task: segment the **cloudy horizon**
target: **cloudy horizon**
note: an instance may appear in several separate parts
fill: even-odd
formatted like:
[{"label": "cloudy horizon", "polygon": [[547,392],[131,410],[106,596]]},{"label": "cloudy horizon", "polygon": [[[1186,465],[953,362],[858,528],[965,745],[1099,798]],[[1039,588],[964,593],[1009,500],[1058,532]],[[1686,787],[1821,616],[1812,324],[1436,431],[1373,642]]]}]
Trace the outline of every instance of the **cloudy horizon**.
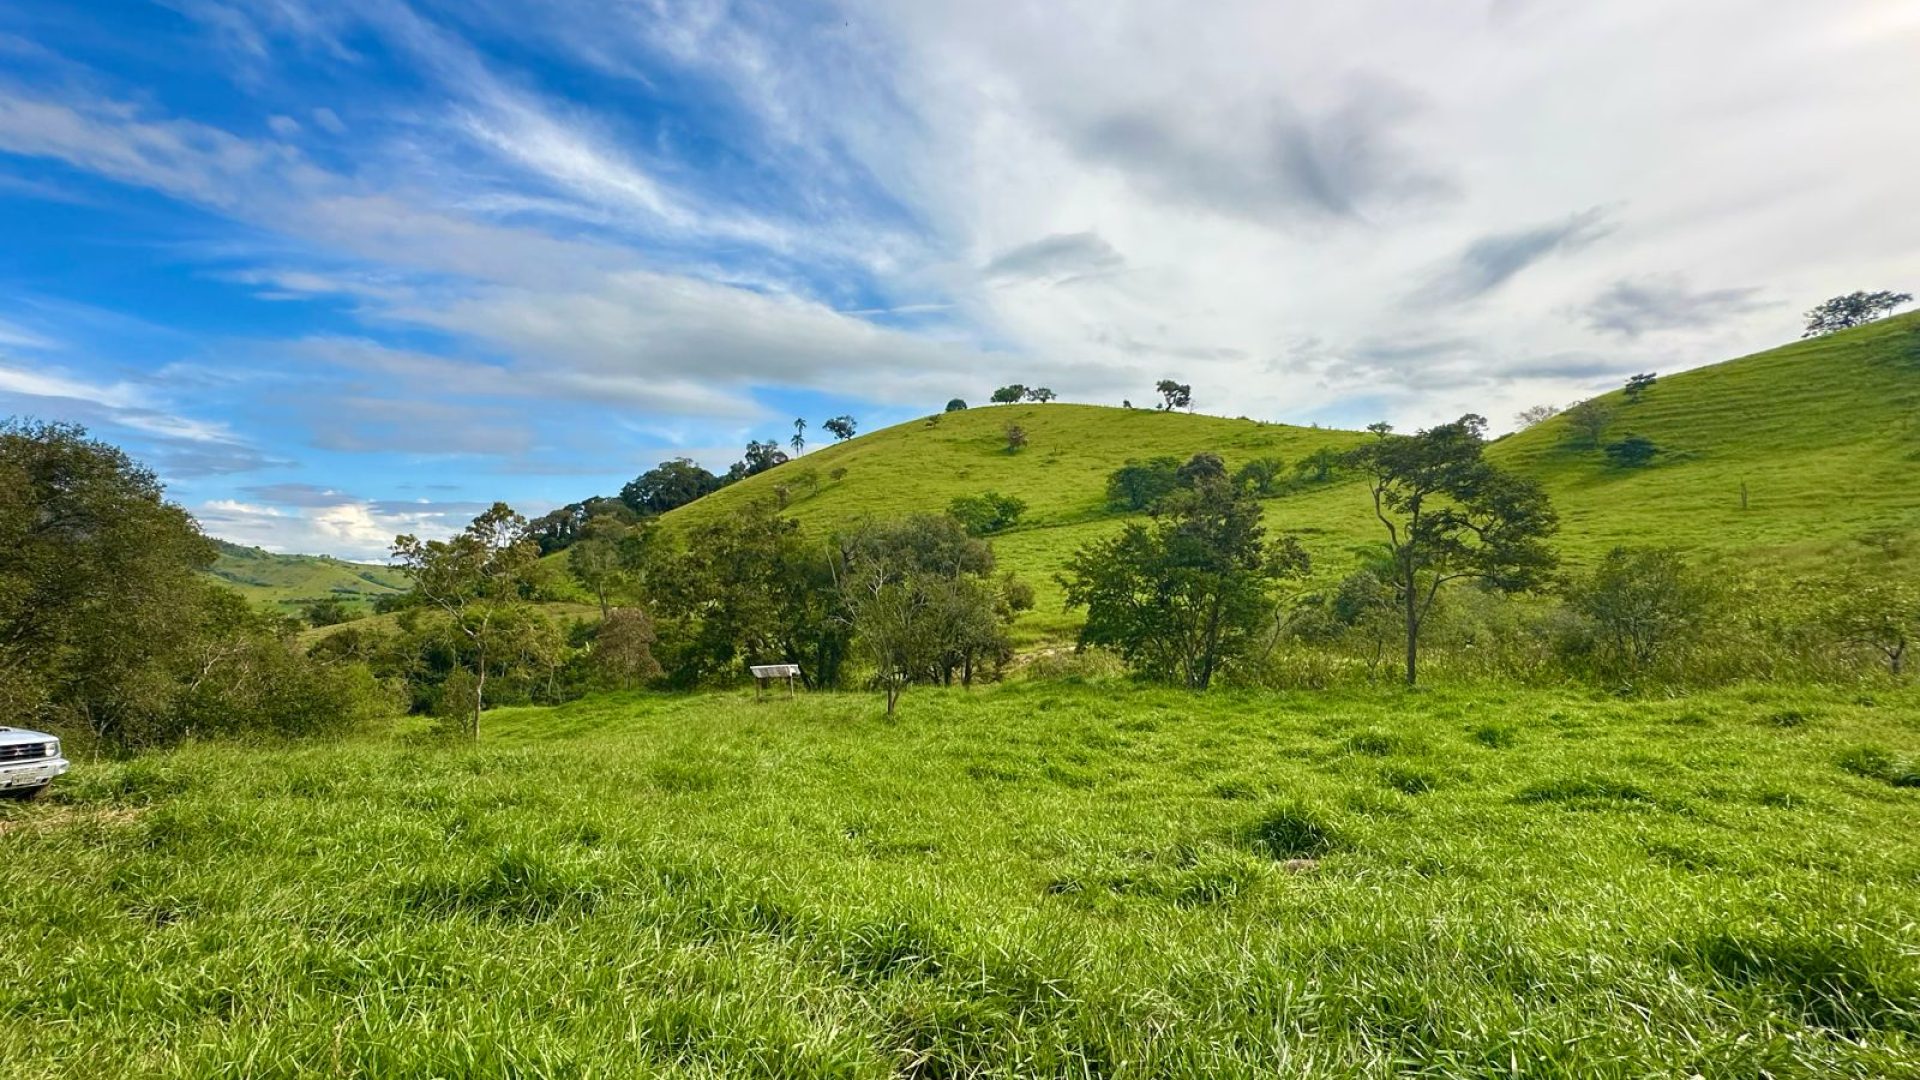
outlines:
[{"label": "cloudy horizon", "polygon": [[378,559],[396,532],[449,532],[494,498],[531,512],[604,493],[663,458],[688,455],[719,472],[749,438],[786,438],[793,418],[853,413],[868,431],[1017,380],[1095,405],[1144,400],[1160,377],[1192,383],[1198,411],[1302,424],[1422,426],[1474,410],[1505,428],[1520,408],[1587,397],[1637,371],[1675,372],[1792,340],[1807,307],[1841,291],[1920,286],[1920,219],[1899,212],[1920,178],[1920,143],[1897,135],[1920,88],[1920,4],[1497,0],[1477,6],[1218,4],[1203,19],[1176,3],[949,4],[352,0],[113,2],[77,7],[0,5],[0,209],[11,236],[0,313],[0,413],[79,422],[151,464],[214,535],[276,549]]}]

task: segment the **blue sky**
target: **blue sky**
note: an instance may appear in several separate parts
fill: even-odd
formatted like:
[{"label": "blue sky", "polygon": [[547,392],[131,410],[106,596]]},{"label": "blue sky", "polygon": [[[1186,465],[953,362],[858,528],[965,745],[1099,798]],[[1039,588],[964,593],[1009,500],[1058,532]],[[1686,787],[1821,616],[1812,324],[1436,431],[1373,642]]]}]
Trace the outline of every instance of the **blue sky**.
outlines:
[{"label": "blue sky", "polygon": [[1920,285],[1920,216],[1901,212],[1920,179],[1920,147],[1899,133],[1920,93],[1920,3],[1616,3],[1500,0],[1484,5],[1220,3],[1200,17],[1176,2],[942,4],[350,0],[0,3],[0,413],[79,421],[150,462],[214,534],[280,549],[379,557],[396,531],[447,532],[494,498],[533,512],[601,492],[670,455],[724,468],[744,443],[846,411],[871,430],[1019,380],[1082,402],[1143,401],[1161,376],[1193,382],[1201,410],[1304,423],[1421,425],[1472,409],[1502,421],[1524,405],[1569,402],[1640,370],[1674,371],[1791,339],[1802,309],[1835,292]]}]

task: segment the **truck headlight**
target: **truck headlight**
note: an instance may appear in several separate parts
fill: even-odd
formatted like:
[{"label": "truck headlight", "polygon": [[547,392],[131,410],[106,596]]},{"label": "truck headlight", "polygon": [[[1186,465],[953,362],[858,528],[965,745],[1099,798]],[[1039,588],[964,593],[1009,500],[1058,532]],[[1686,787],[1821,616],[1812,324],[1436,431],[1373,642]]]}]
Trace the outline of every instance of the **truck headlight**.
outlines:
[{"label": "truck headlight", "polygon": [[59,753],[59,741],[56,739],[48,741],[44,746],[45,754],[48,757],[56,757]]}]

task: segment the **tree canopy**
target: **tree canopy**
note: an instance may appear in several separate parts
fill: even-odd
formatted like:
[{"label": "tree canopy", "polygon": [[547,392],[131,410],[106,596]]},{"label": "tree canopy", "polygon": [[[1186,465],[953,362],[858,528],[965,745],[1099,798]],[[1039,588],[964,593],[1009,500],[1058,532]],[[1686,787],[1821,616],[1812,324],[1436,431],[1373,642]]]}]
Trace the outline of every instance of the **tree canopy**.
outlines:
[{"label": "tree canopy", "polygon": [[1911,293],[1884,291],[1859,291],[1834,297],[1811,309],[1806,314],[1806,326],[1802,336],[1808,338],[1829,334],[1857,327],[1879,319],[1913,300]]},{"label": "tree canopy", "polygon": [[619,499],[637,514],[658,515],[668,512],[718,490],[723,484],[722,479],[684,456],[663,462],[622,486]]}]

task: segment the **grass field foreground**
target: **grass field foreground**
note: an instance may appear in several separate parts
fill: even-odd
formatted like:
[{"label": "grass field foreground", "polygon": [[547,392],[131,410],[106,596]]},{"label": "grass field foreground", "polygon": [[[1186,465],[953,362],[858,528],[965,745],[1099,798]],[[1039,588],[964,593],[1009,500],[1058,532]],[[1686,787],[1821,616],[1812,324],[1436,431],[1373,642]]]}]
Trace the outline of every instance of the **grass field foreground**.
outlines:
[{"label": "grass field foreground", "polygon": [[1920,1074],[1919,694],[1748,689],[1660,702],[1502,689],[1192,696],[1115,684],[1018,683],[971,693],[914,690],[892,724],[871,696],[621,696],[490,714],[478,748],[387,736],[287,749],[205,746],[79,767],[48,800],[0,810],[0,1073],[9,1077],[389,1075],[590,1076],[1895,1076]]}]

